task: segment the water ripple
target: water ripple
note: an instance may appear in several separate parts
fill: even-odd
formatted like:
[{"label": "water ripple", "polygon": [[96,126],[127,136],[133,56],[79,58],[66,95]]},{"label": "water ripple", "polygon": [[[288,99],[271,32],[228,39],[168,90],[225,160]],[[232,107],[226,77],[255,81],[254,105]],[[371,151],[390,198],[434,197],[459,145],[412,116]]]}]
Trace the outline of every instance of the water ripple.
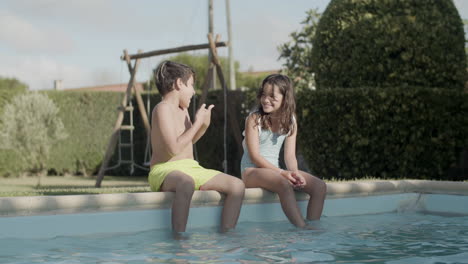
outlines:
[{"label": "water ripple", "polygon": [[0,240],[0,263],[100,263],[104,264],[129,263],[284,263],[386,263],[390,264],[409,263],[468,263],[468,217],[452,217],[406,213],[337,217],[328,217],[319,222],[313,223],[317,230],[303,230],[295,228],[287,222],[257,223],[240,223],[237,230],[223,234],[217,233],[214,228],[204,228],[194,229],[183,234],[185,240],[174,240],[171,232],[167,230],[151,230],[135,233],[100,234],[70,237],[57,237],[49,240],[19,239]]}]

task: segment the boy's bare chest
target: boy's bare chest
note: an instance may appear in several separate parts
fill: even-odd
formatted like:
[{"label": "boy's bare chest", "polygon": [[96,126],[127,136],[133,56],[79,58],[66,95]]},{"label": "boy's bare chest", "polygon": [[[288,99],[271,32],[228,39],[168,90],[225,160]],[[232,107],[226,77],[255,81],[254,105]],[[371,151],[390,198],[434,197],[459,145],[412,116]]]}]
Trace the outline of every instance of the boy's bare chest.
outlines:
[{"label": "boy's bare chest", "polygon": [[176,132],[178,136],[182,134],[191,127],[191,123],[187,115],[183,114],[177,114],[175,115],[174,116],[174,120],[173,120]]}]

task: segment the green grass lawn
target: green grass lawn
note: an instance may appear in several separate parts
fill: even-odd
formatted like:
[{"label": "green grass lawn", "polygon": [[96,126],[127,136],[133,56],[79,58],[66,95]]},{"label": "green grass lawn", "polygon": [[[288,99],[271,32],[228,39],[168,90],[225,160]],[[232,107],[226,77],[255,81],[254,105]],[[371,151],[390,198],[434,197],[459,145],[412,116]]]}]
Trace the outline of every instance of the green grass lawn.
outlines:
[{"label": "green grass lawn", "polygon": [[146,177],[114,177],[106,176],[102,182],[101,188],[95,188],[95,177],[66,176],[47,176],[39,177],[4,178],[0,178],[0,197],[25,196],[58,195],[87,194],[116,193],[147,192],[151,191]]}]

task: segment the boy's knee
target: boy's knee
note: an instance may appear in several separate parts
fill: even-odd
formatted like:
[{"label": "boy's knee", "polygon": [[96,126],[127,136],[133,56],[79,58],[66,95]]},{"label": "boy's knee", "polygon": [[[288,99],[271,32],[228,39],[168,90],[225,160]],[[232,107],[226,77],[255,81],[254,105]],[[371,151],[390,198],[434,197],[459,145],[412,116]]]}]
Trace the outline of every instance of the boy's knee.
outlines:
[{"label": "boy's knee", "polygon": [[195,187],[194,179],[187,177],[185,178],[180,179],[176,188],[176,193],[182,193],[186,194],[191,195],[194,193]]},{"label": "boy's knee", "polygon": [[233,179],[229,184],[228,194],[232,195],[241,196],[243,197],[245,192],[245,185],[243,181],[237,178],[232,177],[234,178]]},{"label": "boy's knee", "polygon": [[245,183],[241,180],[236,178],[236,181],[234,181],[233,186],[232,188],[237,192],[239,192],[244,193],[245,191]]}]

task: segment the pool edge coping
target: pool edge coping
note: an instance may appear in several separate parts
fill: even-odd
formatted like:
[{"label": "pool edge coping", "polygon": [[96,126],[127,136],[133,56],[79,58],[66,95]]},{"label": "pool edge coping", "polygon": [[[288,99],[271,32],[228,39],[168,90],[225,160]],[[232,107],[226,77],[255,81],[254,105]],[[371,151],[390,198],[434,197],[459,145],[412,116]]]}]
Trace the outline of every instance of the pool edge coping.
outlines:
[{"label": "pool edge coping", "polygon": [[[170,208],[174,194],[166,192],[145,192],[139,193],[100,194],[80,195],[38,196],[10,197],[0,197],[0,217],[4,217],[78,213],[132,210],[163,209]],[[468,182],[435,181],[423,180],[372,180],[368,181],[337,182],[327,183],[327,199],[331,199],[405,193],[420,193],[439,194],[468,195]],[[194,191],[191,207],[220,206],[223,202],[223,195],[215,191]],[[244,204],[274,203],[279,202],[278,195],[260,188],[248,188],[245,193]],[[304,193],[296,192],[297,201],[307,200],[309,196]]]}]

